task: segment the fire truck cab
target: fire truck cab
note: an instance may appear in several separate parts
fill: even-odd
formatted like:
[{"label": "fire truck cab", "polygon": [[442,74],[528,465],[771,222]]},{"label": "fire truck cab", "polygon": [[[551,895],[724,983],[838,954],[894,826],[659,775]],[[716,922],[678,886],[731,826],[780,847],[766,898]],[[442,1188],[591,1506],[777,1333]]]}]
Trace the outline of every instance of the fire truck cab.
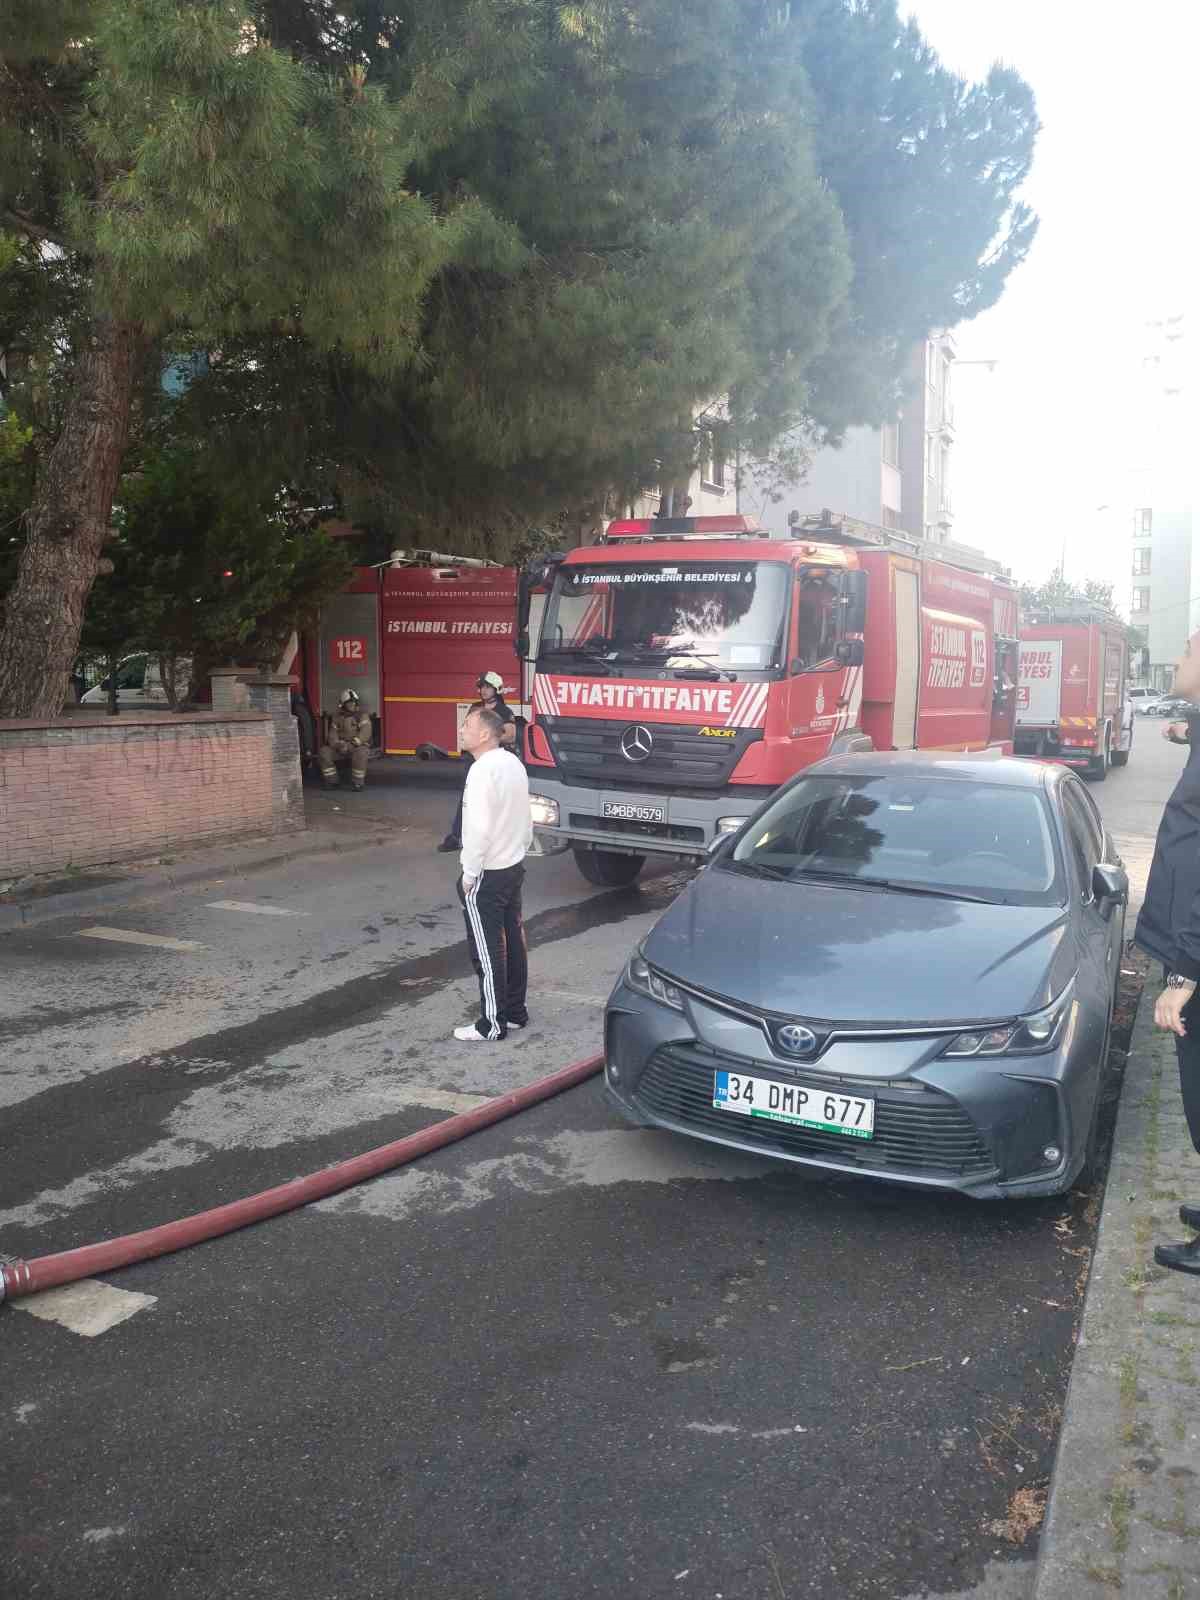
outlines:
[{"label": "fire truck cab", "polygon": [[[584,877],[606,886],[631,882],[648,856],[702,859],[720,836],[736,829],[780,783],[829,754],[867,748],[1011,749],[1017,672],[1017,595],[997,563],[958,547],[929,546],[900,534],[825,514],[794,529],[792,539],[770,539],[744,516],[615,521],[599,543],[546,561],[523,579],[521,609],[530,583],[549,584],[535,661],[527,755],[535,828],[544,850],[572,848]],[[519,639],[528,654],[523,614]]]}]

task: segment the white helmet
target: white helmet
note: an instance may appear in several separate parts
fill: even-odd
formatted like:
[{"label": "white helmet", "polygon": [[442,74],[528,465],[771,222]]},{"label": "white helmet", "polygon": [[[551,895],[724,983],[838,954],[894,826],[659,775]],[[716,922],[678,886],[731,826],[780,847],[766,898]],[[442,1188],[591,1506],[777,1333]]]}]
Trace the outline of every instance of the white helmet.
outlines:
[{"label": "white helmet", "polygon": [[361,703],[358,693],[352,689],[347,689],[340,695],[339,705],[343,706],[352,702],[357,705]]}]

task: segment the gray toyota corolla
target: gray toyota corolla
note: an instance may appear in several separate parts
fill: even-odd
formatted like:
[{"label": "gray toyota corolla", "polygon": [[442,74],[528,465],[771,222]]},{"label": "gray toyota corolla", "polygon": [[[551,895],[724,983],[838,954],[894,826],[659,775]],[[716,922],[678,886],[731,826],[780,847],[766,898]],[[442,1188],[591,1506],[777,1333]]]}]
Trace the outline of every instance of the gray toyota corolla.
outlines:
[{"label": "gray toyota corolla", "polygon": [[644,939],[613,991],[606,1010],[606,1084],[617,1106],[632,1120],[784,1160],[993,1198],[1061,1192],[1092,1169],[1103,1067],[1121,955],[1128,881],[1097,808],[1081,782],[1067,769],[1003,757],[896,752],[833,757],[789,782],[714,850],[713,858]]}]

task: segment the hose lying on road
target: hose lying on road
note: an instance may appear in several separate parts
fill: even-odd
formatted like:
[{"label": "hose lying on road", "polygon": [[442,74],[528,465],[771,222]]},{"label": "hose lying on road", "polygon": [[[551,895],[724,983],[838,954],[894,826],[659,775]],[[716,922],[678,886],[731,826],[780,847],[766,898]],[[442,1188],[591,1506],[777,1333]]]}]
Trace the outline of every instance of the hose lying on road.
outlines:
[{"label": "hose lying on road", "polygon": [[431,1153],[580,1083],[602,1070],[603,1056],[592,1056],[567,1066],[550,1075],[420,1131],[303,1178],[296,1179],[246,1198],[134,1234],[30,1260],[0,1264],[0,1299],[21,1297],[182,1249],[281,1214],[340,1191]]}]

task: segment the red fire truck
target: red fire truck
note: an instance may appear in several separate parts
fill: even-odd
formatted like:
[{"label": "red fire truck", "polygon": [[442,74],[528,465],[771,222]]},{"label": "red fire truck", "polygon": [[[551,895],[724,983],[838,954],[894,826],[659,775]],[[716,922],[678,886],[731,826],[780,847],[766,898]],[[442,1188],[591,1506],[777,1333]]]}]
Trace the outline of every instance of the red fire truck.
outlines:
[{"label": "red fire truck", "polygon": [[1107,612],[1083,603],[1075,608],[1037,610],[1022,618],[1015,743],[1017,753],[1052,760],[1084,770],[1090,777],[1102,782],[1110,767],[1127,764],[1133,741],[1133,706],[1128,694],[1129,653],[1123,623]]},{"label": "red fire truck", "polygon": [[427,551],[396,551],[390,562],[378,568],[359,568],[347,589],[323,605],[318,629],[303,640],[300,657],[303,696],[314,716],[318,736],[323,717],[335,712],[341,692],[352,687],[376,722],[378,746],[384,755],[405,757],[458,758],[461,721],[469,704],[478,698],[476,680],[483,670],[497,670],[506,678],[506,699],[520,716],[527,711],[520,667],[514,656],[517,572],[488,562]]},{"label": "red fire truck", "polygon": [[735,829],[783,780],[830,753],[868,748],[1011,749],[1015,703],[1017,612],[1015,589],[996,563],[959,547],[926,545],[897,533],[826,515],[796,528],[790,540],[769,539],[744,517],[613,521],[600,543],[551,560],[532,576],[551,585],[541,624],[527,750],[535,826],[545,850],[570,847],[588,881],[610,885],[632,882],[648,855],[702,859],[717,835]]}]

